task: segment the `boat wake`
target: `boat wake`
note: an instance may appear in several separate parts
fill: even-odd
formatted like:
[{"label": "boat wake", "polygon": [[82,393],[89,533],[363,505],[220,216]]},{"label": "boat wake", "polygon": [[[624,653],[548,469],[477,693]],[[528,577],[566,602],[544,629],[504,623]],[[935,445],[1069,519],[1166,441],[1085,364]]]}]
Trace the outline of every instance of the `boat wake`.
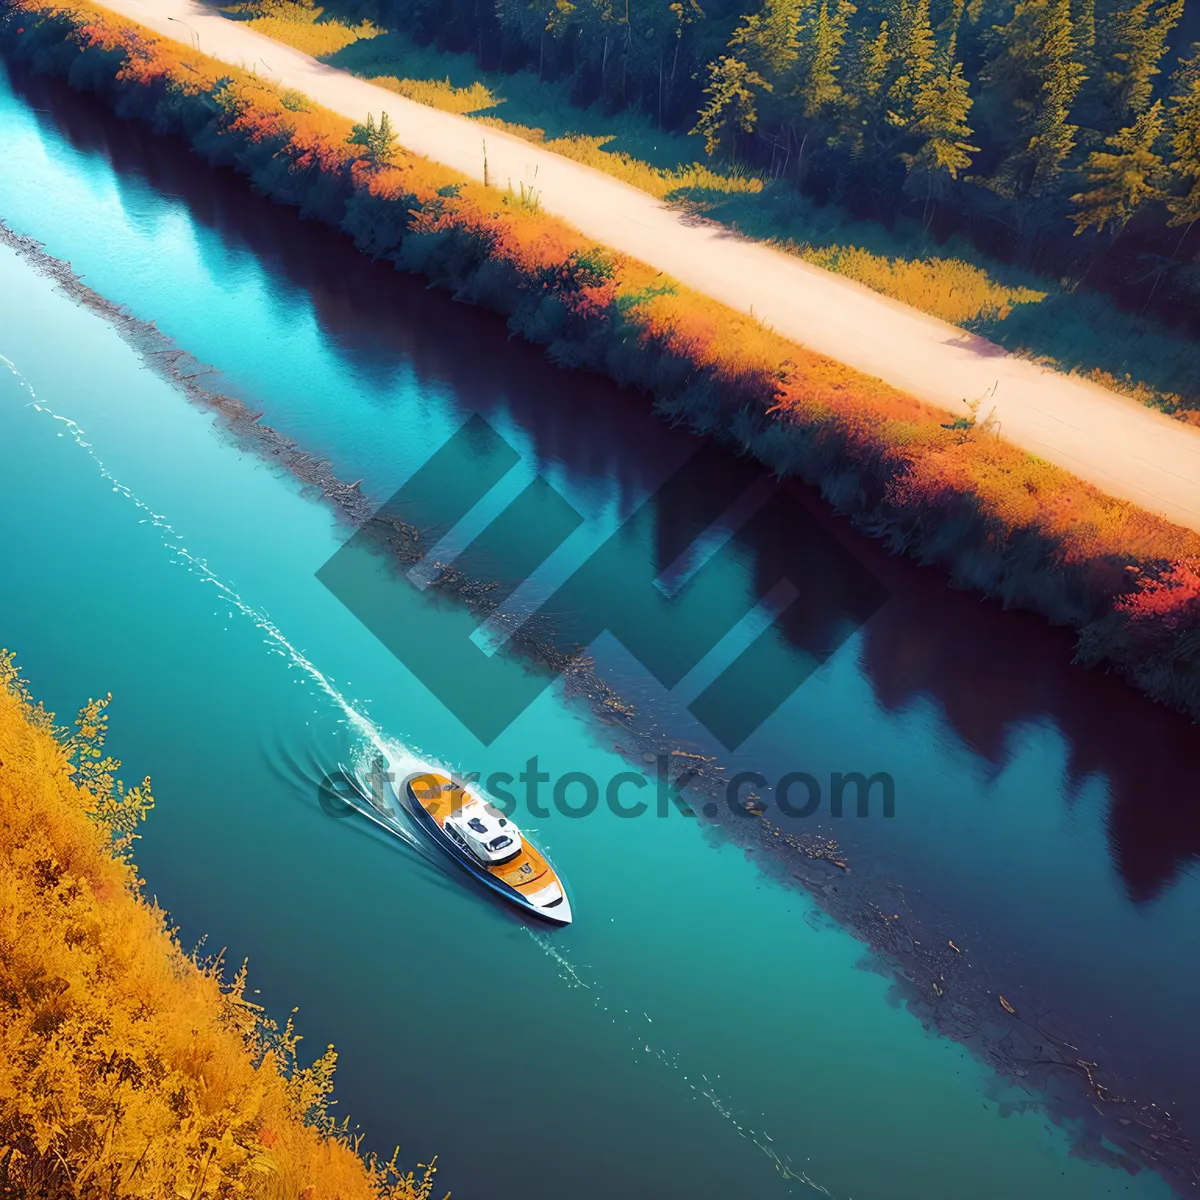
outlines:
[{"label": "boat wake", "polygon": [[[0,365],[6,368],[29,398],[25,405],[62,426],[59,436],[68,436],[90,457],[102,477],[140,512],[139,523],[154,527],[171,558],[216,591],[221,602],[253,623],[263,634],[268,651],[286,658],[289,669],[297,669],[333,707],[339,724],[349,735],[348,766],[342,767],[337,757],[325,760],[337,764],[348,785],[343,798],[356,794],[366,801],[372,764],[384,759],[398,777],[430,768],[432,759],[388,736],[337,687],[284,633],[267,614],[244,599],[233,584],[218,576],[203,557],[187,549],[184,535],[165,516],[151,508],[111,471],[76,420],[57,412],[39,398],[33,386],[10,359],[0,353]],[[322,787],[337,779],[323,768],[314,745],[309,745],[302,759],[285,748],[266,754],[272,773],[290,786],[304,789],[307,796],[318,796]],[[415,831],[399,822],[390,834],[424,854],[426,849]]]},{"label": "boat wake", "polygon": [[[273,772],[282,782],[312,797],[341,777],[344,787],[332,787],[330,793],[371,821],[366,831],[393,844],[403,843],[450,884],[441,856],[435,857],[411,822],[405,809],[391,804],[389,815],[379,812],[376,772],[384,764],[396,781],[436,768],[453,777],[454,770],[386,734],[363,712],[281,630],[267,614],[246,601],[232,584],[217,575],[202,556],[187,549],[184,536],[164,515],[153,510],[110,471],[78,422],[45,404],[13,362],[1,353],[0,361],[29,397],[26,405],[64,427],[59,436],[68,436],[92,459],[102,477],[140,512],[139,522],[154,527],[171,558],[215,590],[221,601],[253,623],[263,634],[268,651],[280,655],[331,703],[349,739],[341,741],[344,759],[327,759],[313,740],[299,756],[283,746],[266,757]],[[657,1035],[651,1036],[652,1019],[609,1000],[597,981],[588,981],[547,933],[524,926],[529,937],[554,962],[567,986],[588,991],[596,1007],[633,1035],[632,1049],[651,1056],[668,1070],[683,1071],[678,1054],[657,1043]],[[702,1072],[685,1072],[682,1077],[694,1099],[705,1101],[743,1137],[753,1142],[783,1178],[832,1199],[832,1194],[774,1148],[773,1139],[763,1130],[754,1128],[718,1090],[720,1075],[711,1080]],[[322,762],[337,761],[337,775],[322,767]]]},{"label": "boat wake", "polygon": [[721,1094],[719,1073],[710,1078],[706,1073],[689,1069],[681,1062],[679,1053],[665,1047],[651,1016],[646,1011],[627,1007],[609,998],[599,981],[585,979],[583,974],[587,968],[572,961],[546,932],[529,928],[525,931],[542,952],[555,963],[560,977],[568,988],[587,990],[596,1009],[609,1016],[611,1023],[630,1035],[632,1053],[649,1057],[666,1069],[681,1073],[691,1099],[705,1102],[736,1130],[738,1135],[754,1144],[783,1179],[834,1200],[833,1193],[814,1179],[788,1155],[777,1148],[772,1137],[734,1106],[734,1102]]},{"label": "boat wake", "polygon": [[[395,813],[398,819],[385,827],[371,818],[374,811],[371,786],[371,770],[377,748],[373,745],[358,739],[348,751],[343,737],[339,747],[318,744],[318,734],[306,741],[301,752],[293,751],[285,739],[280,738],[265,751],[267,768],[287,791],[310,804],[315,796],[323,811],[335,818],[355,817],[346,824],[356,835],[408,854],[413,864],[423,867],[435,880],[449,888],[452,884],[440,855],[434,855],[402,809]],[[382,739],[390,754],[407,753],[398,743]],[[331,762],[338,765],[330,771]]]}]

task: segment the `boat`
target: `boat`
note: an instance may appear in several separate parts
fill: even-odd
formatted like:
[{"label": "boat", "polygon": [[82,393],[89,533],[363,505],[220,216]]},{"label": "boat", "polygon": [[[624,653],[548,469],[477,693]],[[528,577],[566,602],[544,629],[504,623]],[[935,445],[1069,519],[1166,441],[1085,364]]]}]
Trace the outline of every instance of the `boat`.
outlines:
[{"label": "boat", "polygon": [[572,909],[562,880],[549,860],[504,813],[465,784],[434,771],[407,777],[404,782],[406,806],[417,822],[449,857],[490,890],[527,912],[555,925],[566,925],[572,922]]},{"label": "boat", "polygon": [[569,925],[574,917],[564,883],[546,856],[520,830],[515,823],[471,787],[431,768],[418,773],[402,773],[385,757],[380,757],[365,777],[339,763],[339,768],[352,787],[351,793],[338,793],[341,799],[378,826],[404,840],[412,842],[414,824],[439,849],[492,892],[534,916],[556,925]]}]

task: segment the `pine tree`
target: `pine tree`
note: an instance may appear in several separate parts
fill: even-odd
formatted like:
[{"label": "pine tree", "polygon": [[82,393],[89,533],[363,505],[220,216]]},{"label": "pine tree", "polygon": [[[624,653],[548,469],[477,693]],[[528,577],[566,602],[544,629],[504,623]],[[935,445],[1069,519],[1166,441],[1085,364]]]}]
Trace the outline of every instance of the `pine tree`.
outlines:
[{"label": "pine tree", "polygon": [[1097,46],[1096,21],[1096,0],[1078,0],[1073,20],[1073,33],[1078,57],[1090,79],[1095,67]]},{"label": "pine tree", "polygon": [[758,120],[756,91],[769,93],[773,86],[739,57],[723,55],[709,65],[709,83],[704,92],[708,98],[691,133],[705,136],[706,152],[711,155],[724,146],[733,151],[738,134],[753,132]]},{"label": "pine tree", "polygon": [[1184,0],[1140,0],[1136,0],[1131,6],[1116,13],[1111,22],[1111,40],[1118,48],[1112,52],[1113,65],[1106,77],[1115,119],[1123,125],[1147,110],[1153,97],[1154,79],[1160,72],[1160,63],[1167,48],[1167,38],[1182,16]]},{"label": "pine tree", "polygon": [[[1114,120],[1106,82],[1106,51],[1109,17],[1103,17],[1103,28],[1098,33],[1098,0],[1072,0],[1072,27],[1076,58],[1083,72],[1082,84],[1071,114],[1073,122],[1078,126],[1078,142],[1081,149],[1089,150],[1097,147],[1123,123]],[[1099,4],[1107,8],[1114,0],[1099,0]]]},{"label": "pine tree", "polygon": [[1162,197],[1163,160],[1157,149],[1163,134],[1163,102],[1157,101],[1139,116],[1134,124],[1105,141],[1111,152],[1092,152],[1082,169],[1092,188],[1071,198],[1078,207],[1071,217],[1076,226],[1077,235],[1094,226],[1098,232],[1108,228],[1116,237],[1144,204]]},{"label": "pine tree", "polygon": [[850,0],[838,0],[836,9],[831,13],[828,0],[821,0],[816,16],[806,30],[799,68],[799,82],[795,91],[802,102],[804,116],[810,120],[825,116],[842,103],[843,93],[839,80],[842,52],[851,17],[857,10]]},{"label": "pine tree", "polygon": [[983,70],[983,80],[993,92],[993,105],[1003,123],[994,130],[997,140],[1003,140],[1008,130],[1015,129],[1016,137],[1008,137],[1009,150],[995,175],[984,183],[1004,198],[1015,200],[1043,200],[1056,194],[1068,159],[1074,149],[1077,127],[1069,118],[1085,74],[1077,56],[1069,0],[1020,0],[1008,24],[992,28],[993,54]]},{"label": "pine tree", "polygon": [[853,159],[863,159],[875,152],[885,119],[886,84],[892,72],[894,57],[891,32],[888,21],[883,19],[873,37],[864,34],[859,40],[846,83],[846,108],[841,139],[847,147]]},{"label": "pine tree", "polygon": [[1030,193],[1035,196],[1048,195],[1057,185],[1065,164],[1074,147],[1074,137],[1078,127],[1069,123],[1070,110],[1084,79],[1083,67],[1074,56],[1074,45],[1068,0],[1056,0],[1051,9],[1044,43],[1047,62],[1047,72],[1042,87],[1043,95],[1041,107],[1034,122],[1034,131],[1027,152],[1032,162]]},{"label": "pine tree", "polygon": [[967,123],[967,116],[973,103],[962,63],[956,61],[950,68],[925,81],[918,92],[914,106],[914,119],[907,132],[920,140],[918,150],[901,155],[911,183],[919,186],[923,180],[925,196],[943,193],[948,181],[956,178],[971,165],[971,155],[979,149],[967,143],[973,131]]},{"label": "pine tree", "polygon": [[1166,201],[1170,216],[1168,223],[1173,226],[1185,226],[1185,231],[1200,219],[1200,42],[1193,47],[1194,57],[1182,62],[1174,77],[1174,87],[1169,114],[1169,138],[1171,151],[1170,180],[1174,187]]},{"label": "pine tree", "polygon": [[774,83],[784,80],[797,64],[800,56],[800,32],[809,0],[767,0],[759,13],[743,18],[743,24],[734,31],[729,43],[729,48],[739,47],[739,56]]},{"label": "pine tree", "polygon": [[917,98],[925,84],[933,77],[935,70],[935,40],[930,20],[930,0],[899,0],[893,61],[897,69],[887,91],[889,120],[898,128],[908,129],[916,118]]},{"label": "pine tree", "polygon": [[958,32],[966,7],[966,0],[951,0],[950,9],[938,28],[938,33],[956,39]]}]

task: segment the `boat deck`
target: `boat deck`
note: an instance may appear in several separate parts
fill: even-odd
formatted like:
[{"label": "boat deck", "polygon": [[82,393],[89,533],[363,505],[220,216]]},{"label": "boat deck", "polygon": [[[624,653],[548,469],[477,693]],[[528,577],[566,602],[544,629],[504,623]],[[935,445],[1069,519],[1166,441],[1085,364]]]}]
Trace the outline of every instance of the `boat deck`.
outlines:
[{"label": "boat deck", "polygon": [[[478,864],[509,887],[527,895],[546,887],[551,881],[557,882],[557,876],[541,853],[522,835],[522,848],[517,857],[498,864]],[[471,798],[470,794],[447,777],[431,773],[410,781],[412,794],[436,823],[443,827],[447,818],[460,810]]]}]

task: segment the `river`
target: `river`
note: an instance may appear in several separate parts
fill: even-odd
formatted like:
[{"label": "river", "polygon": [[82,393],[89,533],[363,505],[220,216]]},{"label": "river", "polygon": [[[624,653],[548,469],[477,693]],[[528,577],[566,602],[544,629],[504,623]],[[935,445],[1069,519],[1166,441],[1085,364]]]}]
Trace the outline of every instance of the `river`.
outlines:
[{"label": "river", "polygon": [[[822,665],[729,754],[606,633],[592,646],[601,676],[690,752],[718,756],[729,771],[890,774],[896,812],[765,825],[754,818],[618,817],[602,805],[585,819],[521,814],[570,883],[577,921],[566,930],[531,929],[405,846],[321,808],[320,776],[380,744],[460,770],[580,772],[602,782],[631,769],[622,732],[550,686],[486,746],[316,576],[351,533],[328,504],[183,399],[106,322],[68,300],[9,249],[0,248],[0,434],[5,450],[1,643],[15,649],[37,696],[64,718],[93,694],[114,692],[111,746],[128,780],[150,774],[158,799],[135,855],[150,891],[170,913],[184,943],[250,960],[251,986],[276,1018],[295,1007],[310,1048],[338,1047],[338,1107],[379,1151],[399,1140],[407,1163],[439,1155],[439,1182],[458,1197],[769,1196],[826,1194],[839,1200],[1167,1197],[1172,1189],[1107,1140],[1080,1058],[1198,1130],[1193,1009],[1200,978],[1200,823],[1191,810],[1197,730],[1107,678],[1069,667],[1069,637],[946,588],[936,573],[884,556],[799,487],[786,490],[794,522],[715,558],[713,603],[750,604],[784,573],[801,599],[775,629],[784,675],[813,653]],[[0,74],[0,217],[220,373],[210,381],[382,502],[476,413],[517,453],[501,504],[541,477],[583,520],[530,584],[544,593],[570,554],[596,546],[642,503],[664,569],[688,519],[657,491],[697,445],[606,382],[557,371],[493,319],[355,254],[343,240],[251,195],[244,184],[52,82]],[[471,622],[450,599],[412,601],[429,647],[452,661]],[[775,850],[773,830],[835,839],[845,865]],[[714,489],[762,486],[747,463],[710,463]],[[1030,1069],[1039,1030],[1070,1061],[1055,1075]],[[497,686],[521,688],[522,663],[495,658]],[[718,648],[730,662],[759,632],[751,622]],[[937,1005],[920,971],[932,968],[957,1010]]]}]

